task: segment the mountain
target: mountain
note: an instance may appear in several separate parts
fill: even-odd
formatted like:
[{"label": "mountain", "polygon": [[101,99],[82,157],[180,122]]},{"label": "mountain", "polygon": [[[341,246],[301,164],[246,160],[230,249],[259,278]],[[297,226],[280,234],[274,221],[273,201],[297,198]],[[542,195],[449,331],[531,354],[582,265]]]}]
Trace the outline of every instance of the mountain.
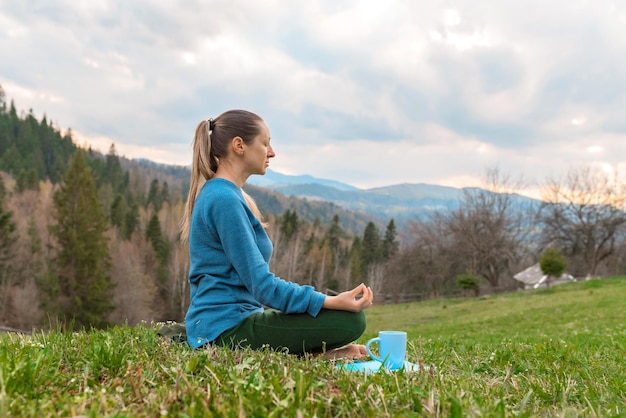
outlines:
[{"label": "mountain", "polygon": [[292,196],[314,200],[320,200],[332,202],[349,210],[366,213],[380,219],[390,218],[401,219],[418,218],[437,209],[451,208],[457,204],[462,191],[458,189],[419,184],[406,184],[372,189],[343,191],[328,186],[312,183],[314,184],[304,184],[284,185],[273,187],[273,190],[287,196]]},{"label": "mountain", "polygon": [[315,177],[308,175],[288,175],[276,172],[271,170],[267,170],[266,174],[262,176],[255,175],[249,178],[247,182],[249,184],[274,190],[278,187],[289,185],[306,184],[317,184],[334,188],[334,189],[346,191],[351,190],[359,190],[358,188],[345,183],[332,180],[315,178]]},{"label": "mountain", "polygon": [[[457,208],[464,192],[472,190],[480,190],[473,188],[457,188],[420,183],[414,184],[407,183],[368,189],[360,189],[350,185],[334,181],[317,179],[311,176],[290,176],[273,172],[268,169],[267,178],[260,184],[261,176],[252,176],[248,182],[274,191],[283,195],[306,199],[310,201],[320,201],[331,202],[347,210],[368,215],[376,219],[380,223],[384,223],[393,218],[397,223],[402,224],[409,220],[414,220],[426,217],[436,210],[444,210]],[[519,195],[514,195],[515,204],[522,208],[536,201]]]},{"label": "mountain", "polygon": [[348,210],[368,214],[383,223],[392,218],[399,220],[415,219],[430,213],[434,210],[455,207],[464,190],[450,187],[425,184],[403,184],[367,189],[362,189],[340,182],[320,179],[310,176],[292,176],[281,174],[269,170],[265,176],[252,176],[247,182],[254,185],[272,190],[283,195],[304,198],[311,201],[324,201],[331,202]]}]

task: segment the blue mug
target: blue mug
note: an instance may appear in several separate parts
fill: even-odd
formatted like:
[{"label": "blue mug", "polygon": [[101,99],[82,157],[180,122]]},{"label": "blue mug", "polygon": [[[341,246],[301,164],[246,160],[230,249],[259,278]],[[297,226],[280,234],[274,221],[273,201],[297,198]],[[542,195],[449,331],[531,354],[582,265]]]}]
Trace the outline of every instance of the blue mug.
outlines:
[{"label": "blue mug", "polygon": [[[400,369],[404,366],[406,354],[407,333],[402,331],[380,331],[377,338],[372,339],[367,342],[366,347],[367,353],[374,359],[382,363],[387,369],[394,370]],[[379,356],[378,356],[371,352],[370,345],[378,343],[378,348]]]}]

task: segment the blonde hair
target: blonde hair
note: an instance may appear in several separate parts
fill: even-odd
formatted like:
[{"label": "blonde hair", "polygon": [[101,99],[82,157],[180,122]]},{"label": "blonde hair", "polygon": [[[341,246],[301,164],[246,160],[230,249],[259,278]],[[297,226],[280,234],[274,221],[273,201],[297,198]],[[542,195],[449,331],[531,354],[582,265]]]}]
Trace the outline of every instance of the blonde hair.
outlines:
[{"label": "blonde hair", "polygon": [[[219,163],[219,159],[227,155],[227,151],[231,140],[239,135],[245,143],[250,144],[260,134],[263,120],[257,115],[251,112],[243,110],[230,110],[223,113],[213,120],[202,120],[196,128],[193,143],[193,150],[190,187],[181,224],[181,241],[187,244],[189,236],[191,216],[198,194],[205,182],[214,177]],[[242,190],[243,196],[250,209],[263,225],[267,227],[255,201],[249,194]]]}]

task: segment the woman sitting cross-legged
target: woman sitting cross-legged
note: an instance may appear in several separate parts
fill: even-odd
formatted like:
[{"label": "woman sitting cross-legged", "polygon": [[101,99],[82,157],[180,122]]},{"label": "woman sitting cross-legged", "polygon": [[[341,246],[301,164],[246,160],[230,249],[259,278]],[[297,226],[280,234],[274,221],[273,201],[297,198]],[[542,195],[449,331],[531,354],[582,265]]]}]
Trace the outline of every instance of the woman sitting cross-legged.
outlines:
[{"label": "woman sitting cross-legged", "polygon": [[317,291],[313,287],[300,285],[280,279],[270,271],[269,264],[273,246],[265,230],[263,219],[254,201],[242,188],[251,174],[265,174],[270,160],[275,154],[270,143],[270,132],[264,121],[254,113],[241,110],[230,110],[213,119],[200,122],[196,129],[193,146],[191,183],[180,237],[189,244],[190,266],[189,279],[191,299],[185,322],[188,343],[195,349],[211,343],[235,348],[240,347],[285,349],[294,354],[321,354],[326,357],[346,357],[359,358],[367,356],[364,345],[350,344],[361,336],[365,328],[365,316],[362,310],[370,306],[373,300],[372,289],[362,284],[351,290],[331,297]]}]

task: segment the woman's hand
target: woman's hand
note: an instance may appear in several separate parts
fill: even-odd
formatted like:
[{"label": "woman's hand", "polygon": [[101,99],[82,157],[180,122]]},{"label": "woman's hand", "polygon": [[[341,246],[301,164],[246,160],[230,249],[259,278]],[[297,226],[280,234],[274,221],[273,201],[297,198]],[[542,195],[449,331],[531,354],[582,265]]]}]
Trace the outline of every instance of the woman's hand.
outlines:
[{"label": "woman's hand", "polygon": [[326,296],[323,306],[323,308],[329,309],[349,311],[354,312],[358,312],[372,305],[373,301],[373,293],[370,287],[365,286],[364,284],[361,284],[352,290],[341,293],[335,296]]}]

